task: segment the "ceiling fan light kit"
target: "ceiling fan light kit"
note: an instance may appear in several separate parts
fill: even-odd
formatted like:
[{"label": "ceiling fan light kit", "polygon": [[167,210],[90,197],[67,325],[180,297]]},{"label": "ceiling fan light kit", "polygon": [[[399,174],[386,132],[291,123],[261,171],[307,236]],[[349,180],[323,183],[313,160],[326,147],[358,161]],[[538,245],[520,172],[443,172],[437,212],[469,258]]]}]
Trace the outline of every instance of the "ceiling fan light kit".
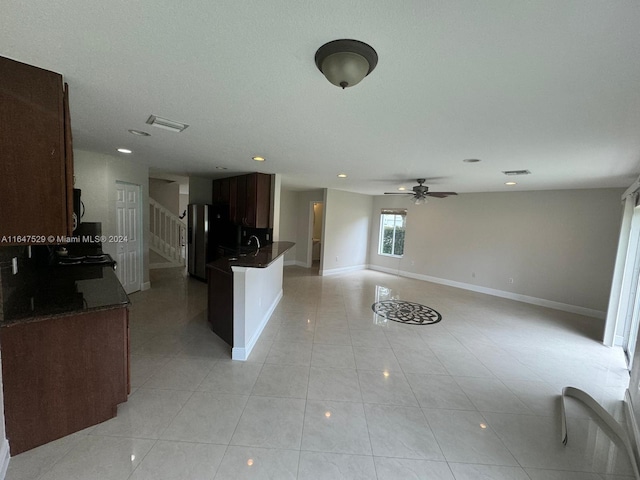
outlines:
[{"label": "ceiling fan light kit", "polygon": [[372,47],[365,43],[357,40],[347,39],[342,39],[329,42],[320,47],[315,54],[315,63],[318,68],[331,83],[344,89],[356,85],[376,67],[378,60],[378,56],[376,52]]},{"label": "ceiling fan light kit", "polygon": [[426,180],[425,178],[421,178],[416,180],[419,184],[413,187],[411,192],[384,192],[385,195],[413,195],[413,200],[415,205],[421,205],[427,203],[427,197],[445,198],[448,196],[453,196],[458,194],[455,192],[429,192],[429,187],[423,185]]}]

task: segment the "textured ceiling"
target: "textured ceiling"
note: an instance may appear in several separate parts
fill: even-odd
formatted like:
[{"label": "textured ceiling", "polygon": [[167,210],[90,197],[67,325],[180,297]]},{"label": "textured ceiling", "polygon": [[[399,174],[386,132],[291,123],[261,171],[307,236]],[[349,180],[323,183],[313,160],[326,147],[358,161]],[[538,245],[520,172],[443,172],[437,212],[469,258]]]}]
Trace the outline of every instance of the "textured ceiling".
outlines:
[{"label": "textured ceiling", "polygon": [[[629,186],[640,172],[640,2],[633,0],[470,1],[442,0],[259,1],[71,0],[3,0],[0,21],[0,55],[63,73],[70,86],[73,134],[76,148],[117,155],[116,148],[125,146],[135,150],[129,159],[169,173],[211,176],[251,171],[283,174],[283,185],[297,188],[326,187],[373,194],[415,184],[416,177],[434,177],[431,189],[464,192]],[[314,53],[322,44],[338,38],[354,38],[373,45],[380,57],[376,70],[358,85],[343,91],[325,80],[314,64]],[[182,134],[176,134],[144,125],[150,113],[190,124]],[[533,174],[518,178],[516,187],[506,187],[502,170],[529,169]],[[128,129],[146,130],[153,136],[143,139],[130,135]],[[261,165],[251,160],[253,154],[268,158]],[[479,164],[462,163],[465,158],[483,159]],[[340,171],[348,174],[347,180],[335,177]]]}]

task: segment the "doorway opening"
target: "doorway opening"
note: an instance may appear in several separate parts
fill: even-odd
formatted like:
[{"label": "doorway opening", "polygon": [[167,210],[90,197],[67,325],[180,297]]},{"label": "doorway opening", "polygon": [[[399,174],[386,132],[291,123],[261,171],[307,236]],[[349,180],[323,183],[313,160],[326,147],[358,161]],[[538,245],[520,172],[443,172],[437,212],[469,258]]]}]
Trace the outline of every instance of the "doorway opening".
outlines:
[{"label": "doorway opening", "polygon": [[324,209],[324,202],[310,201],[309,220],[309,230],[307,252],[307,268],[314,268],[319,269],[322,253],[323,225]]}]

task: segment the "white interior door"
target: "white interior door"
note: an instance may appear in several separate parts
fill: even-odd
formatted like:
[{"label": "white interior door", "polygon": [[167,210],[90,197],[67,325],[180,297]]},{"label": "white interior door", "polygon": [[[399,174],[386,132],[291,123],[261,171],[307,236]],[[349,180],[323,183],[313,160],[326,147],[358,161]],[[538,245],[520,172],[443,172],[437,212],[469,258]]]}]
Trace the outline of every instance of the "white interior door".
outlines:
[{"label": "white interior door", "polygon": [[116,203],[117,245],[117,275],[126,292],[131,293],[141,289],[141,241],[140,237],[141,225],[140,186],[116,181]]}]

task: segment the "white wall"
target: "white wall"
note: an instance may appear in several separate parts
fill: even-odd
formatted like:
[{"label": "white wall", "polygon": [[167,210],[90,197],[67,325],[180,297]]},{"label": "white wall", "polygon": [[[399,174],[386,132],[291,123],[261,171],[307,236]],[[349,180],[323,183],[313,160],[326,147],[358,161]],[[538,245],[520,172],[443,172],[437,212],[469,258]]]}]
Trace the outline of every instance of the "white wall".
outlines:
[{"label": "white wall", "polygon": [[373,197],[360,194],[328,189],[325,193],[324,207],[323,248],[320,270],[320,274],[324,275],[362,268],[366,268],[368,249],[373,208]]},{"label": "white wall", "polygon": [[[298,207],[298,196],[296,192],[282,188],[280,194],[280,211],[279,215],[280,221],[280,226],[279,239],[282,241],[288,241],[297,242]],[[296,260],[297,243],[292,249],[285,253],[284,262],[290,264]]]},{"label": "white wall", "polygon": [[211,204],[213,197],[212,193],[213,183],[212,179],[192,176],[193,177],[189,177],[189,204]]},{"label": "white wall", "polygon": [[[373,266],[474,285],[602,312],[606,311],[614,264],[622,210],[620,200],[623,189],[578,190],[464,194],[444,199],[431,199],[426,205],[416,206],[405,198],[377,196],[373,203],[373,221],[369,262]],[[408,207],[404,258],[398,259],[378,255],[380,209],[384,207]]]},{"label": "white wall", "polygon": [[272,177],[271,187],[272,191],[271,195],[270,214],[270,223],[272,226],[272,237],[273,241],[280,241],[280,233],[281,227],[280,222],[281,204],[282,176],[279,174],[274,174]]},{"label": "white wall", "polygon": [[180,216],[180,185],[176,182],[168,182],[162,179],[150,178],[149,181],[149,196],[176,216]]},{"label": "white wall", "polygon": [[[181,193],[179,196],[179,216],[183,215],[187,209],[189,202],[189,193],[185,194]],[[187,224],[187,216],[183,217],[185,218],[182,218],[183,223]]]},{"label": "white wall", "polygon": [[[117,181],[140,185],[141,189],[142,233],[142,283],[148,285],[149,279],[148,257],[149,235],[148,167],[137,163],[131,157],[122,158],[74,149],[74,165],[75,187],[82,189],[82,200],[85,206],[85,215],[81,220],[89,222],[102,222],[102,234],[108,236],[117,234],[116,218],[116,193],[115,186]],[[116,243],[104,243],[103,250],[114,257],[116,256]]]}]

